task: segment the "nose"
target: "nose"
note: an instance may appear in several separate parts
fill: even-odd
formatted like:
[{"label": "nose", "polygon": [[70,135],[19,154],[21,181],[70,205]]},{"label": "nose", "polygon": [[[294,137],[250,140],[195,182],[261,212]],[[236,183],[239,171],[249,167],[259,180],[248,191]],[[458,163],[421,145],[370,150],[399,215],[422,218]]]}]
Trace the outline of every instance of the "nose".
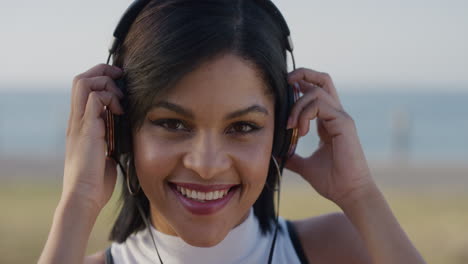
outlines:
[{"label": "nose", "polygon": [[194,171],[202,178],[208,180],[227,171],[231,168],[232,161],[227,152],[219,140],[215,140],[212,136],[205,135],[197,138],[192,145],[190,150],[186,154],[183,159],[183,163],[185,167]]}]

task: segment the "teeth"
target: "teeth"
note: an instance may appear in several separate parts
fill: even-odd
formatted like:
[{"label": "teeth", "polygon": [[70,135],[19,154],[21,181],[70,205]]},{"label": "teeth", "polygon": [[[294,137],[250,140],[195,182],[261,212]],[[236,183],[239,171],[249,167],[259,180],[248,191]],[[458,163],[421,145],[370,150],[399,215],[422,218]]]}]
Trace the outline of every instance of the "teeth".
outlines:
[{"label": "teeth", "polygon": [[218,190],[210,192],[202,192],[189,189],[176,185],[176,188],[180,193],[189,198],[202,201],[210,200],[214,200],[222,198],[227,194],[229,190],[228,189],[224,190]]},{"label": "teeth", "polygon": [[196,197],[200,200],[205,200],[205,193],[201,192],[198,192],[198,197]]}]

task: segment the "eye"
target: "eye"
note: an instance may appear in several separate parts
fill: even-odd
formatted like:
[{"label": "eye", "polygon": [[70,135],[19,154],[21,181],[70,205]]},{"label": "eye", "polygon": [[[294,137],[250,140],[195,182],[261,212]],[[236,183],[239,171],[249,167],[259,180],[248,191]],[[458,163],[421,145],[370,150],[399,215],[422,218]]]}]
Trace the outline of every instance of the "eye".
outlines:
[{"label": "eye", "polygon": [[190,130],[185,124],[185,123],[180,120],[176,119],[161,119],[157,120],[151,121],[153,124],[164,128],[171,131],[190,131]]},{"label": "eye", "polygon": [[228,133],[233,133],[246,134],[254,132],[262,128],[250,122],[236,122],[238,123],[234,123],[228,131]]}]

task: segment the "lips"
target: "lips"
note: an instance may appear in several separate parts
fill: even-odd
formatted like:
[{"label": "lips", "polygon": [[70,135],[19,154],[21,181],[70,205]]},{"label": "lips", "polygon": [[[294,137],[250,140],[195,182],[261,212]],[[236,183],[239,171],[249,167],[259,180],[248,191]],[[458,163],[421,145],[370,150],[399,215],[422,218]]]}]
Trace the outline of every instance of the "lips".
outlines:
[{"label": "lips", "polygon": [[241,185],[235,184],[225,184],[207,185],[203,185],[188,183],[178,183],[170,182],[169,185],[181,204],[190,212],[194,214],[201,215],[213,214],[224,208],[238,190]]}]

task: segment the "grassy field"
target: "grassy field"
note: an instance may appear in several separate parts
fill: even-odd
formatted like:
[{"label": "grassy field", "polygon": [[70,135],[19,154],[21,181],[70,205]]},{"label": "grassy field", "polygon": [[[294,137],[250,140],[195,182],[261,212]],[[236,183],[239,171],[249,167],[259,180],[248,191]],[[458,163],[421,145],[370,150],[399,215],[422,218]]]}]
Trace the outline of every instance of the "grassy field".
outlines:
[{"label": "grassy field", "polygon": [[[420,191],[416,192],[400,191],[393,189],[384,189],[384,193],[400,223],[422,254],[428,263],[453,264],[468,263],[468,192],[444,192]],[[8,181],[2,183],[0,187],[0,206],[3,212],[0,218],[0,263],[35,263],[40,255],[52,222],[53,213],[57,204],[61,190],[60,185],[47,182],[23,183]],[[309,186],[295,184],[283,186],[280,214],[288,219],[298,219],[340,210],[335,205],[317,195]],[[119,193],[115,192],[111,201],[98,218],[90,239],[87,250],[89,254],[102,249],[109,245],[107,237],[117,213],[116,199]]]}]

